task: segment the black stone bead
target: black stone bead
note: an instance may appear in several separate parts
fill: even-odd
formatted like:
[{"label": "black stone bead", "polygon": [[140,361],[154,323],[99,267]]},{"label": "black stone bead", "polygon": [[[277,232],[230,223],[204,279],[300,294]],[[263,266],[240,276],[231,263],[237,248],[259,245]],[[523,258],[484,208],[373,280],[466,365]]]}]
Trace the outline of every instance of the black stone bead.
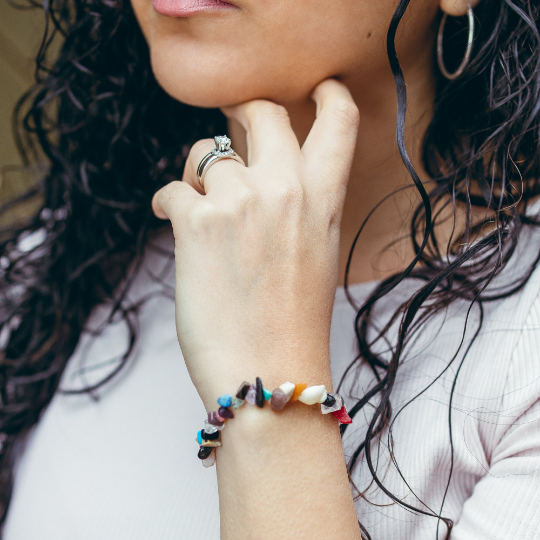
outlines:
[{"label": "black stone bead", "polygon": [[327,399],[321,404],[327,407],[331,407],[336,403],[336,399],[332,394],[328,394],[327,397]]},{"label": "black stone bead", "polygon": [[203,447],[201,446],[198,453],[198,458],[202,460],[203,460],[209,457],[212,452],[213,448],[209,447]]},{"label": "black stone bead", "polygon": [[256,379],[256,405],[261,408],[263,407],[265,402],[263,389],[263,385],[261,380],[258,376]]},{"label": "black stone bead", "polygon": [[233,413],[229,408],[221,407],[218,410],[218,414],[223,418],[229,419],[233,419],[234,418],[234,414]]},{"label": "black stone bead", "polygon": [[240,386],[236,394],[237,399],[245,400],[246,395],[250,387],[251,386],[249,382],[244,381]]},{"label": "black stone bead", "polygon": [[210,434],[206,433],[204,429],[203,429],[201,433],[201,436],[203,440],[215,440],[219,439],[220,432],[218,431],[217,431],[214,433]]}]

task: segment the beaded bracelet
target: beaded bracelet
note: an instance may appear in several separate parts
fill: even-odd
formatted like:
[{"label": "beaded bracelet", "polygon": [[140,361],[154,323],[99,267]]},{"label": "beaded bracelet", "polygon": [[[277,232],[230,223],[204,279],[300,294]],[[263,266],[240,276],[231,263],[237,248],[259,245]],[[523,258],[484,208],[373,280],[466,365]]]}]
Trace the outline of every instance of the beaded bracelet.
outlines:
[{"label": "beaded bracelet", "polygon": [[200,446],[198,456],[205,467],[212,467],[215,462],[215,455],[214,448],[221,446],[220,432],[225,426],[225,421],[234,418],[234,412],[230,409],[239,409],[245,402],[262,408],[268,400],[272,409],[277,412],[282,410],[289,401],[299,401],[308,405],[321,404],[321,414],[332,414],[338,419],[339,423],[346,424],[353,423],[348,414],[341,395],[328,393],[323,385],[307,387],[305,383],[295,384],[287,382],[270,392],[264,388],[261,379],[257,376],[255,385],[245,381],[240,386],[234,397],[229,394],[221,395],[217,400],[219,407],[218,411],[209,412],[203,429],[198,432],[196,440]]}]

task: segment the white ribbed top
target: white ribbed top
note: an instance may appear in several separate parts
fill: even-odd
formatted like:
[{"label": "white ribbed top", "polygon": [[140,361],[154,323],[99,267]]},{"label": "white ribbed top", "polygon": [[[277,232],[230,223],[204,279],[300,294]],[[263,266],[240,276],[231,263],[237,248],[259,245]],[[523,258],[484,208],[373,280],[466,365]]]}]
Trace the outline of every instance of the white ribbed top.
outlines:
[{"label": "white ribbed top", "polygon": [[[129,367],[93,401],[87,396],[56,395],[30,439],[19,466],[12,503],[4,532],[6,540],[187,540],[219,538],[219,512],[215,469],[203,469],[196,456],[198,448],[194,438],[206,413],[184,365],[176,337],[172,291],[174,280],[172,259],[149,247],[144,267],[135,284],[131,298],[157,293],[140,308],[139,339]],[[455,467],[442,514],[456,522],[451,540],[531,540],[540,536],[540,270],[536,270],[526,287],[511,298],[486,305],[483,328],[461,367],[454,395],[452,425]],[[465,344],[448,370],[442,373],[459,346],[467,306],[458,302],[439,316],[406,348],[392,400],[394,414],[415,395],[422,394],[398,415],[393,432],[394,454],[404,480],[389,461],[387,434],[383,436],[380,452],[372,449],[377,468],[386,488],[412,506],[440,511],[451,463],[448,420],[448,405],[452,382],[477,323],[477,310],[472,310]],[[353,477],[357,486],[368,493],[357,502],[358,516],[375,540],[435,540],[437,520],[403,510],[374,485],[363,458],[359,459]],[[84,335],[63,377],[62,388],[74,388],[98,380],[114,366],[127,341],[124,324],[107,325],[100,337]],[[332,322],[331,341],[332,367],[335,385],[355,355],[354,310],[347,302],[343,289],[338,287]],[[365,366],[353,371],[342,392],[350,409],[373,383],[373,372]],[[345,456],[350,456],[362,438],[373,407],[369,405],[354,420],[344,438]],[[510,281],[539,248],[540,239],[537,233],[521,243],[522,251],[504,274]],[[380,322],[392,313],[399,298],[408,298],[416,286],[410,282],[382,301],[375,315]],[[360,303],[377,283],[355,284],[349,289]],[[155,240],[160,246],[172,250],[172,238],[168,230]],[[93,329],[106,314],[106,308],[97,309],[90,321]],[[82,376],[80,370],[84,362],[89,369]],[[440,539],[445,530],[441,523]]]}]

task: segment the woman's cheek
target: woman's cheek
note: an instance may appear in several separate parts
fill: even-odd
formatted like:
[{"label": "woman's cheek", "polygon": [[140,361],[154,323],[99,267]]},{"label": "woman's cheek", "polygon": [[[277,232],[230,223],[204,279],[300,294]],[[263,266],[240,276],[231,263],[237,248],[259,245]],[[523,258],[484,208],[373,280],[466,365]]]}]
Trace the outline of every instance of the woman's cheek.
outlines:
[{"label": "woman's cheek", "polygon": [[386,28],[392,11],[392,1],[381,0],[386,7],[374,11],[367,0],[332,0],[332,4],[322,0],[282,0],[276,3],[266,3],[261,0],[237,0],[240,10],[225,10],[222,14],[175,18],[158,15],[153,8],[151,0],[131,0],[138,21],[150,49],[152,69],[160,86],[176,100],[198,107],[222,107],[258,98],[264,98],[284,104],[305,101],[314,87],[328,77],[343,77],[357,72],[359,67],[388,65],[380,39],[371,38],[373,33],[382,36],[384,32],[374,32],[380,27]]}]

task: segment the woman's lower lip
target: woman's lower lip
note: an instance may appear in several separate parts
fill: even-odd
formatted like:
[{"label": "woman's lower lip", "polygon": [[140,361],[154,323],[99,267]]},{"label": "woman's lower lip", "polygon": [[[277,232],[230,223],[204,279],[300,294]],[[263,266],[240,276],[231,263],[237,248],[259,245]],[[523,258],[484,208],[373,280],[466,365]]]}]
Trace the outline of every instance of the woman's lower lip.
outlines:
[{"label": "woman's lower lip", "polygon": [[186,17],[205,11],[229,9],[238,7],[234,5],[220,0],[153,0],[153,7],[160,14],[172,17]]}]

